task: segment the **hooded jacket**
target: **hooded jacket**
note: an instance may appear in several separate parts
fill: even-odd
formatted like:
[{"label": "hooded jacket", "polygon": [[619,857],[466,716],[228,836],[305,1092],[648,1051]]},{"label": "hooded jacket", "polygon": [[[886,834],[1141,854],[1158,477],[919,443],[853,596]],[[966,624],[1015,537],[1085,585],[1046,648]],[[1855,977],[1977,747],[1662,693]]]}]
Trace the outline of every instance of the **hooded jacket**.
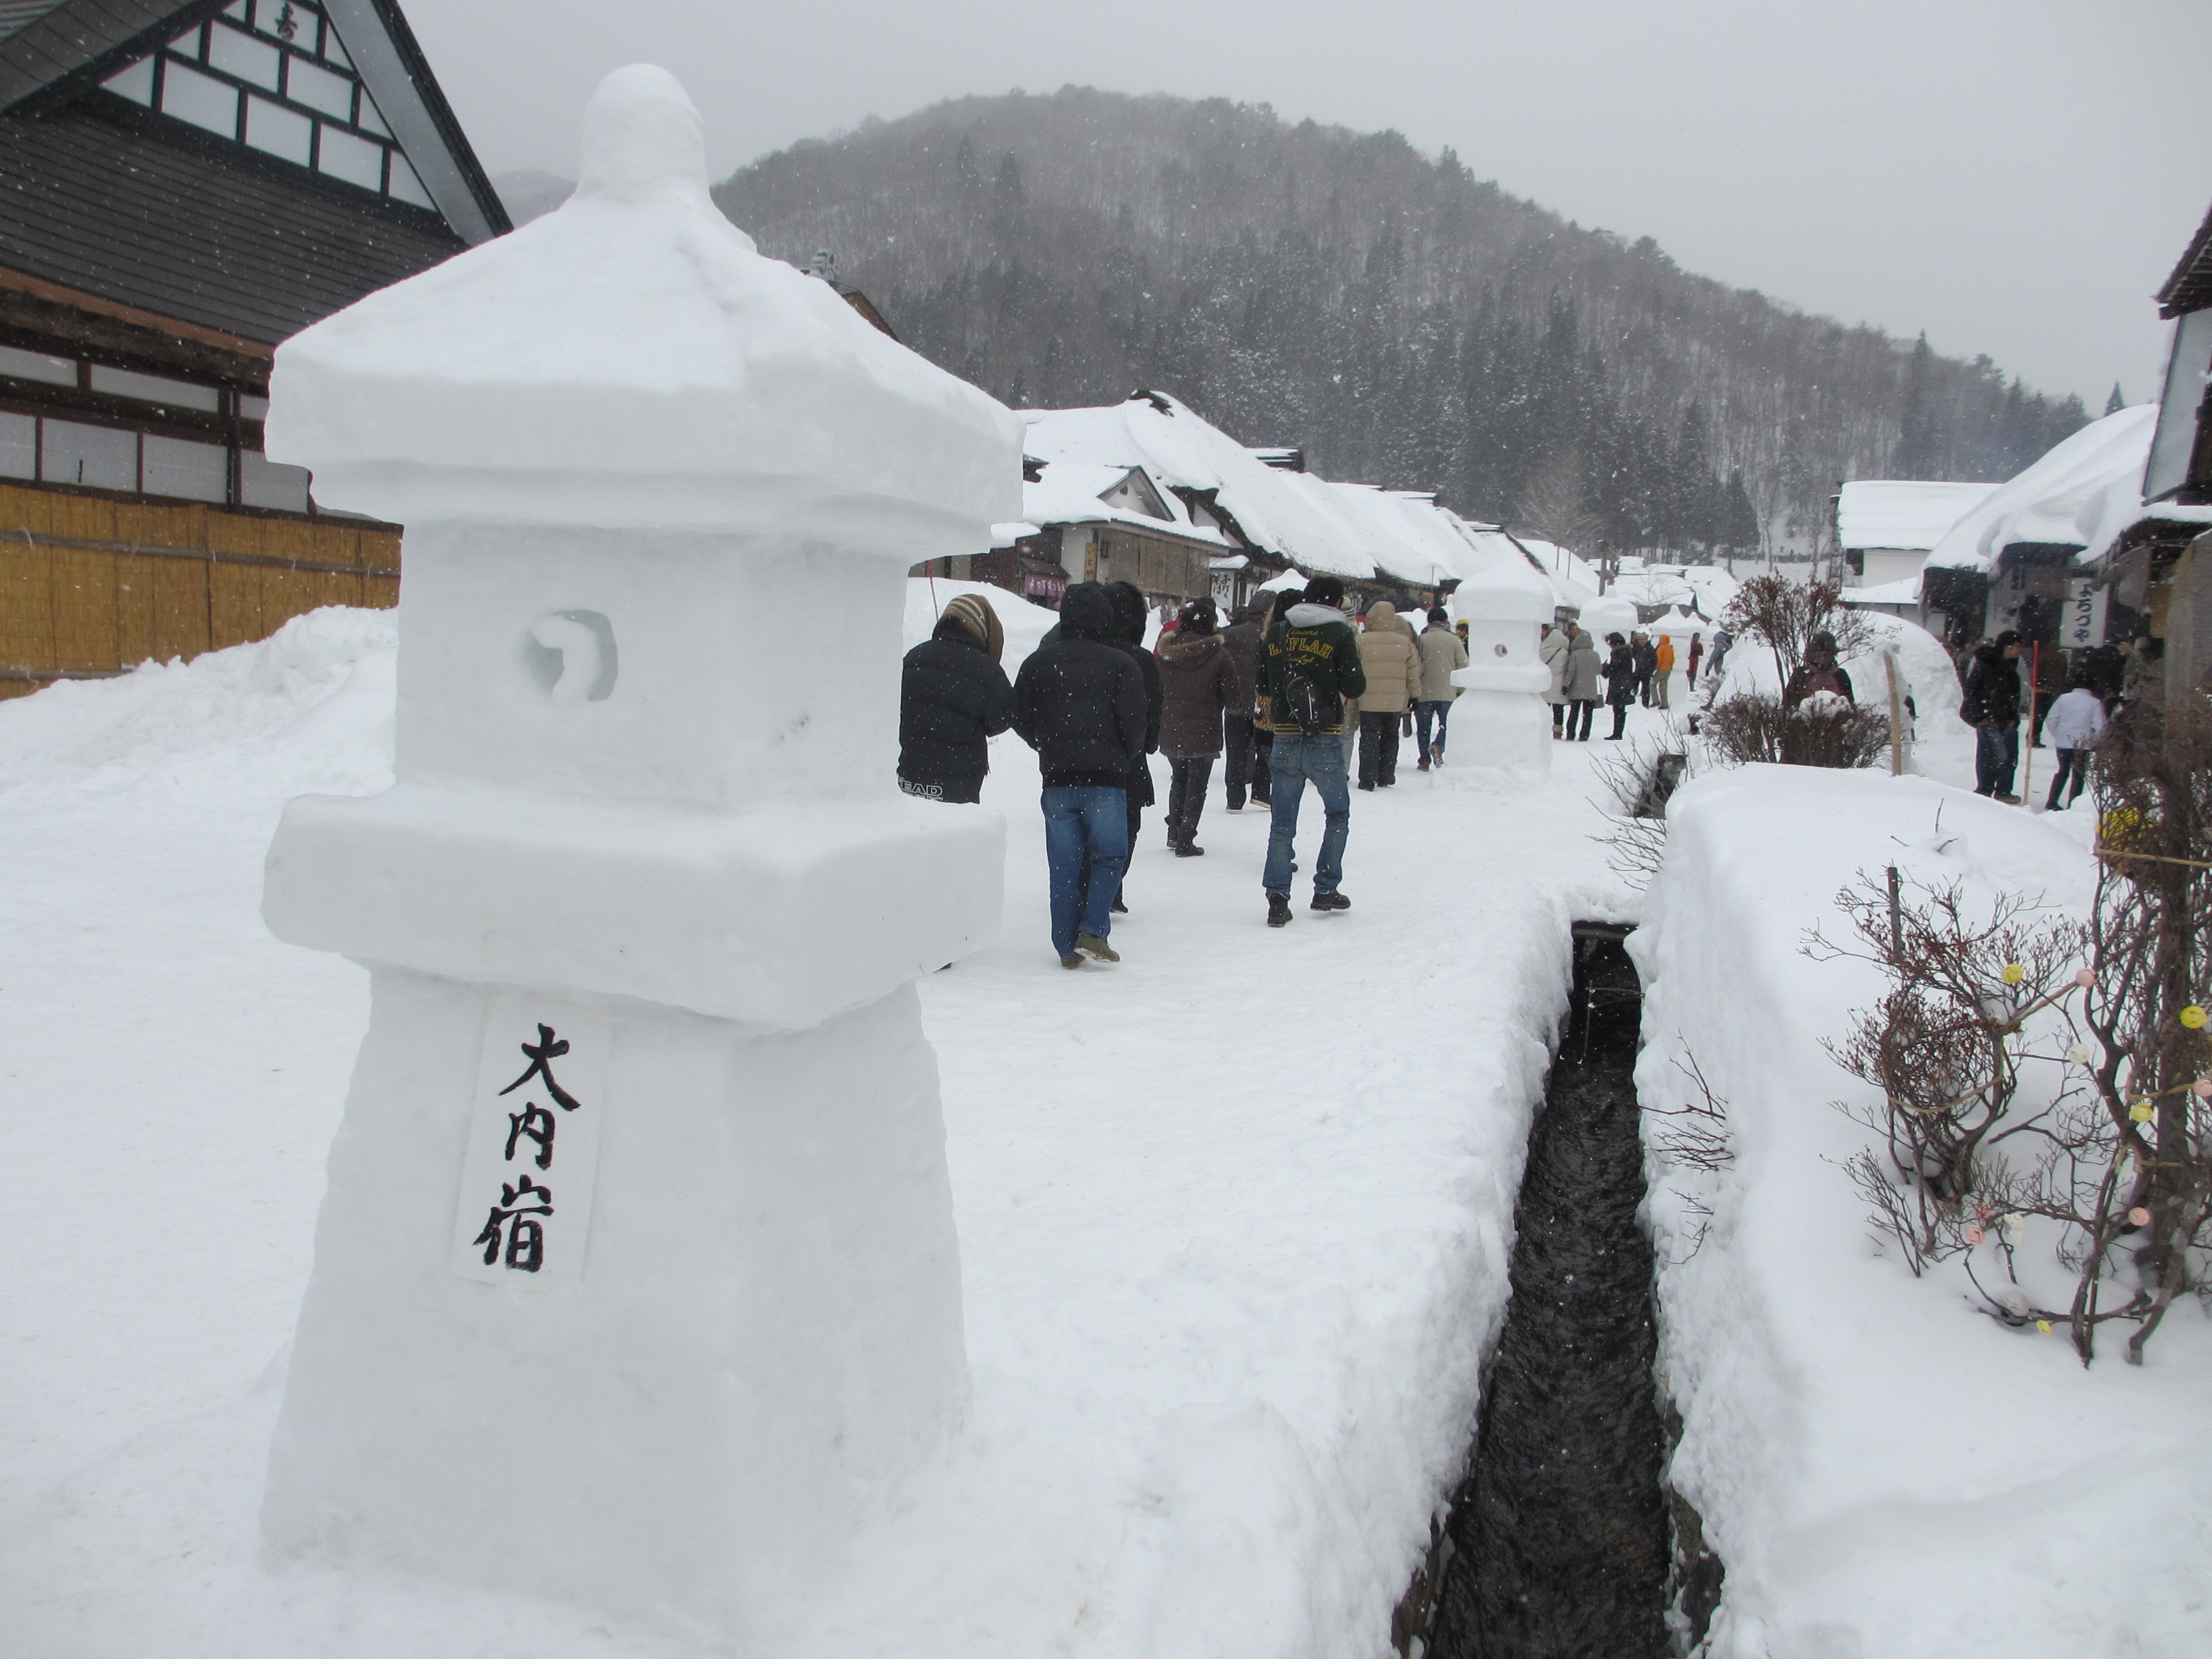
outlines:
[{"label": "hooded jacket", "polygon": [[1375,603],[1367,612],[1365,631],[1355,636],[1366,685],[1358,702],[1361,714],[1397,714],[1404,712],[1419,697],[1422,672],[1421,650],[1398,620],[1395,606],[1386,601]]},{"label": "hooded jacket", "polygon": [[1543,635],[1539,646],[1539,658],[1551,674],[1551,686],[1543,695],[1547,702],[1559,706],[1569,700],[1566,688],[1567,662],[1571,644],[1564,626],[1555,626]]},{"label": "hooded jacket", "polygon": [[[1358,638],[1342,611],[1303,601],[1279,608],[1261,649],[1255,676],[1258,693],[1267,702],[1264,728],[1277,735],[1302,735],[1284,695],[1286,672],[1293,667],[1316,682],[1325,696],[1358,698],[1365,690],[1366,678],[1361,665]],[[1341,734],[1345,724],[1340,702],[1322,726],[1324,733]]]},{"label": "hooded jacket", "polygon": [[1169,637],[1158,649],[1158,668],[1164,696],[1158,734],[1160,750],[1174,758],[1217,755],[1223,750],[1223,714],[1250,705],[1237,703],[1237,676],[1231,654],[1220,634],[1194,634],[1185,629]]},{"label": "hooded jacket", "polygon": [[902,668],[898,777],[915,793],[951,801],[975,801],[988,769],[988,738],[1008,729],[1013,713],[1014,690],[983,641],[959,619],[949,615],[940,619],[933,638],[906,653]]},{"label": "hooded jacket", "polygon": [[1655,669],[1661,672],[1669,672],[1674,668],[1676,661],[1675,648],[1671,636],[1663,633],[1658,635],[1653,647]]},{"label": "hooded jacket", "polygon": [[[1142,645],[1150,611],[1140,590],[1130,581],[1118,580],[1102,584],[1111,610],[1117,641],[1138,667],[1147,701],[1147,721],[1143,751],[1146,755],[1159,748],[1159,729],[1164,705],[1164,689],[1157,658]],[[1133,801],[1139,805],[1152,804],[1157,799],[1151,769],[1140,754],[1133,763],[1126,786]]]},{"label": "hooded jacket", "polygon": [[1612,649],[1602,670],[1607,680],[1606,702],[1612,705],[1626,705],[1634,701],[1638,671],[1634,647],[1624,645]]},{"label": "hooded jacket", "polygon": [[1221,637],[1236,678],[1235,698],[1228,713],[1239,717],[1250,717],[1255,706],[1257,659],[1265,630],[1260,623],[1249,621],[1232,625],[1222,631]]},{"label": "hooded jacket", "polygon": [[1462,689],[1451,681],[1452,673],[1468,665],[1468,648],[1450,626],[1431,623],[1422,632],[1418,640],[1421,661],[1420,700],[1429,702],[1449,702],[1458,697]]},{"label": "hooded jacket", "polygon": [[1146,750],[1150,714],[1142,675],[1128,651],[1123,648],[1111,603],[1100,583],[1071,585],[1062,599],[1060,623],[1053,639],[1038,647],[1024,664],[1014,684],[1013,730],[1038,753],[1044,787],[1127,787]]},{"label": "hooded jacket", "polygon": [[1563,659],[1562,683],[1565,701],[1597,702],[1600,697],[1600,666],[1595,639],[1587,629],[1577,629]]}]

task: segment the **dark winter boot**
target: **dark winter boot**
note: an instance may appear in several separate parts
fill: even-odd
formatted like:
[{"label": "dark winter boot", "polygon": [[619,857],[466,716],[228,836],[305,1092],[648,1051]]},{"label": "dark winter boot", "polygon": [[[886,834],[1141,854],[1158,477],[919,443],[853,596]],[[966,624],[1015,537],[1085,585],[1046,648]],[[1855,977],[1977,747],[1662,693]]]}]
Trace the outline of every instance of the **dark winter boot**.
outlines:
[{"label": "dark winter boot", "polygon": [[1286,925],[1293,919],[1288,896],[1281,893],[1269,893],[1267,896],[1268,903],[1267,925],[1272,927],[1279,927]]},{"label": "dark winter boot", "polygon": [[1121,959],[1107,941],[1087,932],[1079,932],[1075,942],[1077,953],[1103,962],[1118,962]]},{"label": "dark winter boot", "polygon": [[1324,912],[1346,911],[1352,908],[1348,898],[1338,891],[1322,892],[1316,891],[1312,897],[1310,907],[1313,910]]}]

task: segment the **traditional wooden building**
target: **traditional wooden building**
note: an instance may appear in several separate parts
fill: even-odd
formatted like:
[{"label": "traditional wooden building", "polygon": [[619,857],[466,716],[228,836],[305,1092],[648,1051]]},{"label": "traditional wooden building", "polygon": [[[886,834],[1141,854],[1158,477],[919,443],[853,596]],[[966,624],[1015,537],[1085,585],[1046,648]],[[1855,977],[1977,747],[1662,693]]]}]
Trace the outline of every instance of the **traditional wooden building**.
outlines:
[{"label": "traditional wooden building", "polygon": [[2175,323],[2172,347],[2143,474],[2141,507],[2100,559],[2100,586],[2110,592],[2110,612],[2124,622],[2106,629],[2108,638],[2147,636],[2159,642],[2166,690],[2169,696],[2212,683],[2212,214],[2209,214],[2157,297],[2161,316]]},{"label": "traditional wooden building", "polygon": [[1025,411],[1024,521],[1000,526],[998,543],[988,553],[933,562],[928,573],[994,583],[1053,606],[1069,581],[1129,580],[1162,609],[1206,594],[1228,608],[1295,570],[1340,576],[1358,608],[1377,598],[1430,604],[1454,577],[1466,544],[1432,496],[1332,482],[1307,472],[1301,451],[1248,449],[1168,394],[1141,388],[1120,404],[1092,409]]},{"label": "traditional wooden building", "polygon": [[394,0],[241,0],[182,5],[138,0],[0,0],[0,696],[251,640],[318,605],[395,602],[400,528],[318,508],[307,475],[265,459],[261,430],[274,346],[306,325],[508,228],[507,219]]}]

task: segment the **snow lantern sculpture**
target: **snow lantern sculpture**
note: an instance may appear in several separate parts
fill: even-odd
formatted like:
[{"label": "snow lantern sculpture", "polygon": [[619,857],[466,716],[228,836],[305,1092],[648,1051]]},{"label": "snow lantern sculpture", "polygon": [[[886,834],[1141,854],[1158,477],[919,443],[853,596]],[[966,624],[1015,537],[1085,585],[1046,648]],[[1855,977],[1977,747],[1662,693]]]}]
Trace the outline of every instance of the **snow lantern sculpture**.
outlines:
[{"label": "snow lantern sculpture", "polygon": [[957,1247],[935,1066],[912,983],[994,933],[1002,893],[1003,823],[986,809],[915,801],[893,786],[905,571],[917,559],[975,550],[1020,510],[1020,428],[1006,409],[870,327],[826,284],[764,257],[709,202],[700,117],[666,71],[641,65],[610,75],[586,110],[580,185],[562,210],[351,307],[279,349],[268,429],[271,453],[313,470],[319,499],[406,525],[394,787],[374,798],[295,800],[270,852],[264,912],[279,937],[369,965],[372,1016],[337,1139],[264,1500],[264,1534],[277,1551],[353,1551],[408,1568],[734,1627],[757,1583],[830,1552],[860,1494],[912,1468],[961,1419],[968,1389]]},{"label": "snow lantern sculpture", "polygon": [[1552,585],[1539,571],[1519,560],[1498,560],[1475,577],[1463,581],[1452,594],[1452,609],[1468,623],[1469,665],[1453,675],[1454,683],[1466,690],[1452,711],[1453,749],[1478,765],[1540,778],[1548,774],[1552,747],[1550,714],[1542,697],[1551,677],[1539,653],[1541,625],[1553,619],[1557,600]]}]

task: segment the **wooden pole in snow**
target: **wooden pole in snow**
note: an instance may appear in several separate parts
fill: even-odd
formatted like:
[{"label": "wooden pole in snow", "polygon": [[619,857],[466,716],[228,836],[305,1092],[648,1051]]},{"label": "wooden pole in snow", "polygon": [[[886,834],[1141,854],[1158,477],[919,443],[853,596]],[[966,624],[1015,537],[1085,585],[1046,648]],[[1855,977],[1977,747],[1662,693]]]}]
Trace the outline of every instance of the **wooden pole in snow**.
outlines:
[{"label": "wooden pole in snow", "polygon": [[1892,775],[1903,775],[1905,720],[1896,652],[1893,649],[1884,649],[1883,662],[1887,678]]}]

